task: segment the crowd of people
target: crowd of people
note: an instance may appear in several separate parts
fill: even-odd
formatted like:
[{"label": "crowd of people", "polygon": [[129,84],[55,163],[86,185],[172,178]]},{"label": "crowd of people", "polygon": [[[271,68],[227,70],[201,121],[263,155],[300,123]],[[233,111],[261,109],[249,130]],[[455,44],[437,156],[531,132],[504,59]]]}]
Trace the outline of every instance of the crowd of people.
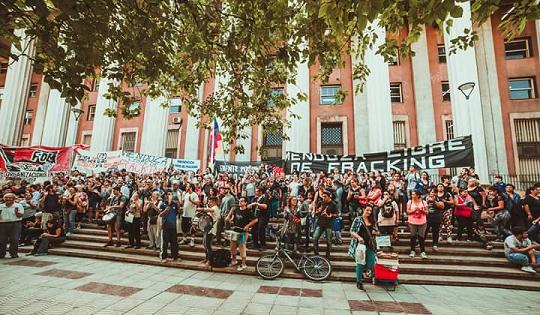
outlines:
[{"label": "crowd of people", "polygon": [[[457,176],[442,176],[440,182],[434,183],[426,171],[420,172],[411,166],[407,172],[384,172],[356,173],[351,170],[342,173],[337,169],[330,173],[296,172],[290,175],[278,173],[269,165],[264,165],[237,176],[225,173],[213,174],[210,169],[193,173],[178,171],[161,172],[150,175],[138,175],[123,171],[86,175],[74,171],[69,174],[58,173],[49,181],[39,184],[9,181],[0,186],[3,201],[0,205],[0,258],[5,257],[8,242],[10,257],[18,257],[18,244],[35,244],[30,255],[46,255],[49,248],[62,242],[84,222],[96,222],[107,226],[108,242],[104,245],[120,247],[123,233],[128,233],[128,248],[141,249],[141,235],[148,235],[149,246],[163,261],[180,260],[179,245],[196,246],[195,238],[202,234],[206,257],[202,263],[210,265],[214,246],[230,246],[231,264],[241,271],[246,268],[247,249],[267,250],[267,237],[276,237],[293,251],[312,251],[318,255],[322,249],[318,243],[325,242],[324,255],[330,259],[333,247],[342,243],[343,218],[349,218],[351,237],[349,254],[354,257],[358,243],[367,247],[365,263],[357,264],[357,284],[361,289],[363,274],[373,266],[377,249],[376,236],[387,235],[394,242],[398,241],[403,228],[408,227],[410,234],[410,257],[414,258],[418,253],[423,260],[427,258],[426,238],[431,235],[431,252],[437,252],[440,242],[467,241],[480,241],[487,250],[494,248],[489,236],[492,230],[497,241],[504,241],[504,252],[508,260],[521,266],[524,271],[532,273],[538,268],[540,232],[540,183],[533,185],[523,196],[514,191],[514,186],[498,177],[491,186],[482,187],[473,168],[463,168]],[[283,225],[276,226],[272,218],[282,218]]]}]

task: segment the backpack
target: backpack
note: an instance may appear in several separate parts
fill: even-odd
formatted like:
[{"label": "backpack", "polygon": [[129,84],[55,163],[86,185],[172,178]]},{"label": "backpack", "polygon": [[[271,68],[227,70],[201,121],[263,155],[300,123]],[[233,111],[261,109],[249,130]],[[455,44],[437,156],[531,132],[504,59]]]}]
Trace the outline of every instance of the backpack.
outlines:
[{"label": "backpack", "polygon": [[229,250],[222,248],[223,249],[218,249],[212,252],[210,263],[211,267],[222,268],[227,267],[231,262],[231,254]]},{"label": "backpack", "polygon": [[381,213],[382,217],[387,218],[392,218],[394,215],[394,208],[392,202],[386,202],[383,206],[381,210]]}]

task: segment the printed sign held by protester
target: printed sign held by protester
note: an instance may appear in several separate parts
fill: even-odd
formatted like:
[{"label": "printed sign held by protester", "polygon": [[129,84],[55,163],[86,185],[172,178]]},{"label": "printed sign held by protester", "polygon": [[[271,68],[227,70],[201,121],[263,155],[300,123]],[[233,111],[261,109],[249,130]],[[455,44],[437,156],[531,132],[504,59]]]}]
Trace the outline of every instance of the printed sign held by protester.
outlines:
[{"label": "printed sign held by protester", "polygon": [[176,170],[188,171],[195,172],[199,169],[200,169],[200,161],[198,160],[192,160],[176,159],[172,159],[171,166]]},{"label": "printed sign held by protester", "polygon": [[94,152],[83,150],[77,150],[72,169],[77,170],[82,173],[88,174],[106,172],[111,171],[118,170],[118,165],[122,164],[122,151]]}]

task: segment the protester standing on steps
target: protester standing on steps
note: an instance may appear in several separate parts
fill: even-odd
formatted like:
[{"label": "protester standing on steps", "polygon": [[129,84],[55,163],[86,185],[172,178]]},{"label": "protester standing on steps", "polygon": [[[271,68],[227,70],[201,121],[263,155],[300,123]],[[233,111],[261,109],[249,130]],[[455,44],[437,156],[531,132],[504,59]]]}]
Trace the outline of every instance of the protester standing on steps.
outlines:
[{"label": "protester standing on steps", "polygon": [[11,258],[18,258],[18,246],[21,230],[21,223],[24,213],[24,209],[20,204],[15,202],[16,198],[16,195],[12,193],[8,193],[3,196],[3,203],[0,204],[0,259],[4,258],[6,254],[7,243],[9,242],[9,253]]},{"label": "protester standing on steps", "polygon": [[358,289],[364,290],[363,283],[363,275],[365,271],[372,270],[375,263],[376,251],[376,247],[373,235],[376,233],[376,226],[372,214],[372,208],[369,206],[364,209],[362,216],[356,217],[351,225],[350,231],[351,237],[351,243],[348,251],[348,255],[354,258],[356,262],[356,284]]},{"label": "protester standing on steps", "polygon": [[129,200],[121,193],[119,186],[115,186],[112,191],[113,195],[110,206],[106,208],[106,212],[111,212],[115,213],[115,217],[107,223],[108,239],[108,243],[105,244],[105,247],[113,245],[113,240],[112,242],[113,234],[113,229],[115,233],[117,240],[116,247],[121,247],[121,228],[124,218],[125,209]]},{"label": "protester standing on steps", "polygon": [[438,197],[436,188],[431,188],[426,199],[428,205],[427,224],[425,239],[426,239],[431,229],[432,234],[432,246],[434,252],[438,252],[438,247],[440,226],[442,221],[442,217],[445,206],[444,200]]},{"label": "protester standing on steps", "polygon": [[160,205],[160,216],[162,220],[161,243],[161,248],[160,255],[161,261],[168,261],[168,250],[170,245],[171,256],[173,261],[177,261],[178,259],[177,225],[178,209],[178,203],[173,201],[172,195],[172,191],[166,191]]},{"label": "protester standing on steps", "polygon": [[452,242],[452,232],[453,228],[452,223],[452,214],[454,203],[454,199],[451,193],[448,191],[443,183],[439,183],[436,188],[436,199],[444,203],[444,208],[442,212],[441,219],[441,223],[440,228],[441,238],[444,236],[449,244]]},{"label": "protester standing on steps", "polygon": [[237,271],[244,271],[247,267],[247,250],[246,248],[247,236],[251,228],[257,224],[257,219],[254,215],[252,210],[248,208],[247,199],[246,197],[240,197],[238,207],[230,211],[226,219],[231,225],[235,232],[239,233],[237,239],[230,242],[231,260],[231,266],[237,265],[237,250],[239,251],[241,259],[241,264],[237,267]]},{"label": "protester standing on steps", "polygon": [[427,222],[426,216],[428,212],[428,204],[422,198],[421,194],[417,191],[413,189],[411,200],[408,201],[407,206],[408,222],[411,235],[410,244],[410,256],[411,258],[415,257],[415,249],[417,240],[418,240],[420,247],[421,254],[420,254],[423,259],[427,258],[427,255],[425,251],[425,236],[426,232]]},{"label": "protester standing on steps", "polygon": [[315,210],[315,214],[318,218],[316,227],[314,232],[313,239],[314,249],[315,255],[319,255],[319,240],[323,233],[325,233],[327,246],[326,249],[326,258],[330,258],[331,249],[332,241],[332,221],[338,214],[337,208],[335,202],[331,198],[331,193],[325,189],[320,195],[322,199],[321,201],[317,203],[317,206]]},{"label": "protester standing on steps", "polygon": [[215,235],[216,236],[218,219],[220,215],[220,210],[217,205],[218,201],[217,197],[210,197],[208,200],[208,208],[198,208],[198,211],[203,212],[210,216],[213,224],[210,230],[203,231],[203,246],[205,249],[205,259],[201,263],[208,267],[209,267],[212,260],[212,242]]},{"label": "protester standing on steps", "polygon": [[198,196],[193,189],[193,184],[189,183],[186,186],[186,190],[183,196],[183,209],[181,221],[181,226],[182,230],[183,238],[180,244],[186,244],[188,235],[190,238],[189,244],[191,248],[195,246],[193,230],[192,225],[192,219],[195,215],[197,207],[200,202]]},{"label": "protester standing on steps", "polygon": [[257,219],[257,224],[253,227],[252,232],[253,245],[251,247],[260,251],[266,250],[266,230],[269,220],[269,207],[268,200],[262,188],[256,188],[254,201],[247,206],[253,211],[254,215]]},{"label": "protester standing on steps", "polygon": [[471,241],[473,237],[473,221],[472,214],[473,210],[474,202],[473,198],[469,195],[466,188],[461,188],[459,191],[459,195],[455,197],[455,202],[454,215],[456,218],[458,224],[457,233],[457,240],[461,240],[462,233],[465,228],[467,229],[467,241]]},{"label": "protester standing on steps", "polygon": [[126,248],[130,248],[134,247],[135,249],[139,249],[141,245],[141,236],[140,232],[141,226],[141,215],[142,203],[138,192],[135,190],[130,200],[129,208],[129,212],[133,217],[132,222],[127,224],[129,244]]},{"label": "protester standing on steps", "polygon": [[158,216],[160,211],[159,206],[160,201],[159,198],[159,193],[156,191],[152,192],[150,198],[144,201],[143,211],[146,215],[147,221],[147,229],[149,240],[149,246],[146,248],[157,250],[161,248],[161,234],[158,228]]},{"label": "protester standing on steps", "polygon": [[223,245],[223,231],[228,228],[226,220],[229,214],[234,208],[236,203],[235,199],[230,192],[230,187],[227,185],[225,185],[220,188],[221,201],[220,210],[220,216],[218,220],[217,228],[216,233],[216,240],[218,245],[221,246]]}]

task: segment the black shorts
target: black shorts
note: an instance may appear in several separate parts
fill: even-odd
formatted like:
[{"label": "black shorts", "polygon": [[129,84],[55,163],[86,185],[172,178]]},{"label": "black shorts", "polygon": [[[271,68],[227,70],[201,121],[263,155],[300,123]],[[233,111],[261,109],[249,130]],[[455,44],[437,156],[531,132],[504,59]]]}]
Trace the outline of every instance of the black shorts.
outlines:
[{"label": "black shorts", "polygon": [[192,227],[192,218],[188,217],[182,217],[181,220],[181,227],[182,233],[191,233]]}]

